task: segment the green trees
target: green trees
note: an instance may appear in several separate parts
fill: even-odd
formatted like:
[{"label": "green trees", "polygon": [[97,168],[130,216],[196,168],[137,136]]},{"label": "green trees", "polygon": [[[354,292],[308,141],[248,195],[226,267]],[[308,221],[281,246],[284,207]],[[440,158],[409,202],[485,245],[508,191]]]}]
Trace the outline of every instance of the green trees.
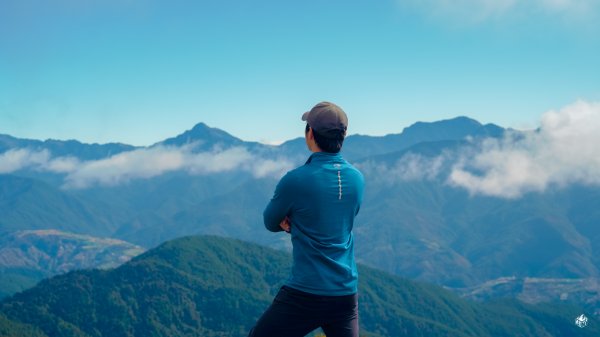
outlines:
[{"label": "green trees", "polygon": [[[0,302],[0,317],[0,329],[5,328],[28,333],[7,336],[54,336],[87,337],[206,336],[210,337],[245,336],[259,316],[270,303],[278,289],[287,277],[291,260],[288,254],[245,242],[217,237],[204,236],[182,238],[168,242],[137,257],[118,268],[106,271],[90,270],[73,272],[43,281],[35,287]],[[545,308],[525,305],[512,301],[480,304],[463,300],[454,294],[436,286],[414,282],[361,266],[360,271],[359,309],[363,336],[434,336],[536,336],[592,336],[600,334],[599,328],[591,324],[585,329],[579,329],[570,321],[580,314],[579,309],[559,305]]]}]

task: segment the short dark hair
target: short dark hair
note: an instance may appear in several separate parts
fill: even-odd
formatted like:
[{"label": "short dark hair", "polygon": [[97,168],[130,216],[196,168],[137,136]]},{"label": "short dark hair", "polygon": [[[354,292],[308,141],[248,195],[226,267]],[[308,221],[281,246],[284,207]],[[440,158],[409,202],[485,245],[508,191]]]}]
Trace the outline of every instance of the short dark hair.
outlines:
[{"label": "short dark hair", "polygon": [[[332,153],[339,153],[342,147],[345,138],[346,132],[341,130],[332,137],[326,137],[320,134],[313,129],[313,135],[316,143],[321,150],[325,152]],[[305,129],[305,133],[308,132],[310,127],[307,122]]]}]

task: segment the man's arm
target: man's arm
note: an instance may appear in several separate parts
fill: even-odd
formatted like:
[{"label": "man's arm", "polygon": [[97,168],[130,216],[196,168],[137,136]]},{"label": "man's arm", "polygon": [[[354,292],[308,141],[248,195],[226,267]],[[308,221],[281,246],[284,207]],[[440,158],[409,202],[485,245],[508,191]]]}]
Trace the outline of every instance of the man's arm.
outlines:
[{"label": "man's arm", "polygon": [[273,197],[263,212],[264,223],[266,228],[270,231],[277,232],[284,230],[281,226],[284,222],[290,224],[286,220],[292,206],[292,194],[290,190],[291,177],[288,172],[280,181],[277,186]]}]

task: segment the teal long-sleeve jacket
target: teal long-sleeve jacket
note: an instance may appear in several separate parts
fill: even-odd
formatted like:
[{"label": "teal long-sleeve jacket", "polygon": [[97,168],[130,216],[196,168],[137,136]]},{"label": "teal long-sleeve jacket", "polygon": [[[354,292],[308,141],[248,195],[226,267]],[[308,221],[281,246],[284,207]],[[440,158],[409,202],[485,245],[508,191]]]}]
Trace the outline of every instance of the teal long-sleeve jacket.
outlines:
[{"label": "teal long-sleeve jacket", "polygon": [[350,295],[357,292],[358,275],[354,255],[353,227],[355,217],[358,213],[362,202],[364,187],[364,178],[361,172],[342,158],[340,154],[317,152],[311,155],[306,164],[287,173],[278,183],[273,197],[263,212],[264,222],[267,229],[274,232],[282,231],[279,225],[287,215],[291,225],[291,237],[293,248],[293,264],[290,278],[286,281],[287,286],[306,292],[319,295],[334,296]]}]

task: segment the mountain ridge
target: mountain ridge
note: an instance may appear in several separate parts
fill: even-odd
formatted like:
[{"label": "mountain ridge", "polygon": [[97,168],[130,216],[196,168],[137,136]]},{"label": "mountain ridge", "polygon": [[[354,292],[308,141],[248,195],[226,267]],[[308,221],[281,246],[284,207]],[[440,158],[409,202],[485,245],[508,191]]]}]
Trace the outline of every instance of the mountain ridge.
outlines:
[{"label": "mountain ridge", "polygon": [[[301,137],[288,140],[278,145],[269,145],[256,142],[244,141],[219,128],[209,126],[203,122],[199,122],[190,129],[183,132],[176,136],[162,140],[148,146],[136,146],[120,143],[83,143],[73,139],[67,140],[46,139],[48,140],[23,139],[0,133],[0,153],[16,148],[47,149],[55,156],[64,156],[71,155],[84,160],[95,160],[104,158],[120,153],[142,148],[150,148],[158,146],[182,146],[188,144],[199,143],[199,149],[206,150],[215,145],[228,147],[237,146],[247,146],[251,148],[278,149],[297,151],[305,149],[304,141]],[[382,136],[358,135],[347,135],[346,144],[356,143],[358,147],[373,147],[378,148],[378,152],[387,151],[374,143],[388,140],[397,145],[393,148],[397,150],[408,147],[420,142],[453,139],[457,140],[469,136],[484,136],[499,137],[503,134],[504,129],[494,124],[483,125],[477,121],[468,117],[462,116],[455,118],[432,122],[417,122],[405,128],[399,133],[393,133]],[[349,153],[350,157],[355,157],[355,153]],[[437,132],[438,136],[428,136]]]},{"label": "mountain ridge", "polygon": [[126,144],[113,142],[101,144],[97,143],[83,143],[77,140],[72,139],[66,140],[61,140],[51,139],[41,140],[18,138],[4,134],[0,134],[0,154],[12,149],[25,148],[36,150],[49,150],[53,156],[73,156],[85,160],[95,160],[107,157],[138,148],[138,147]]},{"label": "mountain ridge", "polygon": [[[43,281],[38,286],[0,302],[0,313],[13,321],[42,329],[48,336],[75,336],[79,337],[168,335],[174,337],[195,334],[206,336],[245,336],[252,325],[269,303],[289,272],[290,255],[251,243],[213,236],[183,237],[167,242],[135,258],[118,268],[106,271],[92,270],[72,272]],[[360,265],[360,293],[359,306],[363,336],[430,336],[515,336],[531,337],[590,336],[600,332],[600,327],[591,324],[587,329],[579,329],[571,321],[579,312],[579,308],[555,304],[553,313],[546,312],[544,307],[529,306],[513,301],[478,304],[462,300],[455,295],[438,287],[406,280]]]}]

